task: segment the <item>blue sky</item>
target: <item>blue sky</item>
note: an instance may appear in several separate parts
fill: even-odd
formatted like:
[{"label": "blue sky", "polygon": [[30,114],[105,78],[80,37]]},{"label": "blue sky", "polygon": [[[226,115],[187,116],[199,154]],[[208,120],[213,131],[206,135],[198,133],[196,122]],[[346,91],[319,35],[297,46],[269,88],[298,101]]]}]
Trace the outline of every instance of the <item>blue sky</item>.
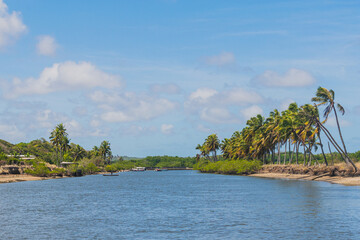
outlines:
[{"label": "blue sky", "polygon": [[[0,137],[14,143],[47,137],[55,125],[61,122],[67,127],[71,140],[89,149],[103,140],[109,140],[114,154],[133,156],[164,155],[190,156],[196,153],[195,146],[211,133],[217,133],[220,138],[230,137],[234,131],[242,129],[249,117],[261,113],[266,115],[275,108],[282,110],[293,100],[301,104],[308,103],[319,85],[336,91],[336,100],[346,108],[346,114],[341,119],[344,137],[350,151],[360,150],[360,98],[358,92],[360,88],[360,26],[360,1],[204,1],[159,0],[129,1],[94,0],[82,1],[0,0],[0,81],[1,85],[0,120]],[[328,127],[336,131],[334,119],[328,121]]]}]

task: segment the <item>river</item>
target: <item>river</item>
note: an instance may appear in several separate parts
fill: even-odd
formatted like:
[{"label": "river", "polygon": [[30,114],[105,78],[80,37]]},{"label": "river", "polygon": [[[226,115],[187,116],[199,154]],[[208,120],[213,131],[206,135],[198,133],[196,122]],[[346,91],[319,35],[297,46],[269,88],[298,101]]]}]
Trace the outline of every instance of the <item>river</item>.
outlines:
[{"label": "river", "polygon": [[360,188],[335,185],[329,183],[292,180],[265,179],[252,177],[203,174],[193,171],[167,171],[159,172],[148,171],[122,173],[117,177],[104,177],[100,175],[40,181],[0,184],[0,239],[360,239]]}]

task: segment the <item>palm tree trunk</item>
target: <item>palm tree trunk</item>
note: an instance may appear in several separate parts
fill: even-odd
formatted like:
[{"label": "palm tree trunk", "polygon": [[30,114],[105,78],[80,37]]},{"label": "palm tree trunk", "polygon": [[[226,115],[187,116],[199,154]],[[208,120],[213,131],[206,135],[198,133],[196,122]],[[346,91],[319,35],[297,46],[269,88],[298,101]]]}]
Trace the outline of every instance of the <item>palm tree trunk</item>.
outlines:
[{"label": "palm tree trunk", "polygon": [[304,159],[303,166],[307,165],[306,164],[306,154],[305,143],[303,143],[304,151]]},{"label": "palm tree trunk", "polygon": [[309,157],[308,166],[311,166],[312,160],[312,153],[311,152],[312,146],[309,142],[309,148],[308,146],[309,153]]},{"label": "palm tree trunk", "polygon": [[320,133],[321,129],[319,125],[318,130],[318,136],[320,144],[320,145],[322,151],[322,155],[323,155],[326,166],[328,166],[328,163],[324,152],[323,147],[322,141],[320,135]]},{"label": "palm tree trunk", "polygon": [[328,141],[328,146],[331,157],[332,163],[332,167],[334,164],[334,158],[330,147],[330,143]]},{"label": "palm tree trunk", "polygon": [[298,143],[296,143],[296,163],[298,166],[298,158],[299,150],[300,142]]},{"label": "palm tree trunk", "polygon": [[295,151],[296,143],[295,143],[293,147],[293,150],[291,156],[289,160],[289,164],[293,163],[292,162]]},{"label": "palm tree trunk", "polygon": [[325,134],[336,149],[339,153],[343,159],[344,159],[348,166],[352,165],[354,168],[355,172],[357,172],[357,168],[353,161],[348,157],[348,156],[341,148],[334,139],[328,129],[325,127],[323,125],[319,120],[317,120],[318,122]]},{"label": "palm tree trunk", "polygon": [[347,151],[342,135],[338,119],[337,113],[334,105],[333,104],[333,109],[335,114],[337,125],[339,133],[344,149],[344,150],[347,156]]},{"label": "palm tree trunk", "polygon": [[280,142],[278,142],[278,157],[277,164],[280,164],[281,159],[280,158]]},{"label": "palm tree trunk", "polygon": [[287,164],[286,163],[287,147],[286,149],[287,145],[287,141],[285,141],[285,147],[284,158],[283,165]]}]

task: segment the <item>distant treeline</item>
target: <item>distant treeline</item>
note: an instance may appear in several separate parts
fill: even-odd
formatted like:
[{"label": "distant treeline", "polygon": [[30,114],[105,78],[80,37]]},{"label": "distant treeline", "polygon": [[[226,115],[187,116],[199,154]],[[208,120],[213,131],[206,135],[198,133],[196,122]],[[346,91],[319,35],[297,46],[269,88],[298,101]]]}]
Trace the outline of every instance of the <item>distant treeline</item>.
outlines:
[{"label": "distant treeline", "polygon": [[147,157],[142,159],[130,160],[125,160],[121,159],[121,158],[111,165],[114,166],[114,170],[123,170],[130,169],[136,167],[159,168],[192,168],[193,166],[196,162],[196,158],[194,157],[162,156],[149,156]]}]

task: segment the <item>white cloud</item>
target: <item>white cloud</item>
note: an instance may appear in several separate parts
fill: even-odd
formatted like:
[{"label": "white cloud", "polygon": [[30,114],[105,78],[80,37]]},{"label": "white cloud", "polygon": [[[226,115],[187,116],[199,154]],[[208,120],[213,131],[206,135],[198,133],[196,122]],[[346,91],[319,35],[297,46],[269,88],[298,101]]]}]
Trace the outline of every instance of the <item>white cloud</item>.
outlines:
[{"label": "white cloud", "polygon": [[56,52],[57,47],[58,47],[56,42],[54,38],[50,36],[46,35],[42,36],[39,36],[38,39],[38,43],[36,47],[37,51],[37,52],[39,55],[50,56],[54,56]]},{"label": "white cloud", "polygon": [[263,98],[257,93],[253,91],[249,91],[241,88],[235,88],[228,90],[221,91],[219,92],[213,89],[209,88],[200,88],[195,91],[189,95],[188,99],[185,101],[184,106],[185,110],[193,116],[197,113],[201,119],[213,123],[225,123],[238,122],[238,118],[233,114],[229,111],[229,107],[240,106],[247,106],[250,104],[257,104],[262,102]]},{"label": "white cloud", "polygon": [[185,109],[190,112],[196,112],[203,108],[210,107],[215,107],[213,106],[225,108],[227,106],[245,106],[249,104],[255,104],[259,103],[263,101],[262,97],[254,91],[248,91],[244,89],[240,88],[234,88],[230,90],[227,90],[219,92],[213,89],[209,88],[200,88],[195,91],[189,95],[188,99],[184,102]]},{"label": "white cloud", "polygon": [[52,66],[44,69],[40,74],[39,78],[29,78],[24,80],[16,79],[13,80],[11,85],[7,89],[6,97],[11,98],[22,95],[45,94],[57,91],[70,90],[77,90],[88,89],[96,87],[111,88],[122,87],[121,77],[105,73],[89,62],[80,62],[78,63],[70,61],[66,62],[53,64]]},{"label": "white cloud", "polygon": [[23,23],[19,12],[14,11],[11,13],[8,12],[8,8],[6,4],[1,0],[0,1],[0,48],[12,43],[15,40],[23,33],[26,31],[26,27]]},{"label": "white cloud", "polygon": [[101,116],[102,119],[108,122],[129,122],[141,120],[149,120],[166,113],[175,109],[176,105],[175,103],[167,99],[163,98],[156,98],[152,96],[145,94],[136,94],[131,92],[121,93],[113,92],[115,93],[105,93],[101,91],[95,91],[90,97],[94,102],[98,103],[98,105],[104,112]]},{"label": "white cloud", "polygon": [[278,73],[269,70],[264,72],[264,73],[255,77],[252,81],[257,84],[263,85],[269,87],[302,87],[309,86],[315,83],[315,80],[312,75],[305,71],[293,68],[291,68],[283,75],[279,75]]},{"label": "white cloud", "polygon": [[26,135],[25,132],[20,131],[15,124],[12,124],[0,123],[0,133],[2,137],[2,139],[6,139],[8,141],[18,141],[24,139]]},{"label": "white cloud", "polygon": [[209,128],[208,128],[201,124],[200,123],[197,127],[197,128],[199,131],[208,133],[212,130]]},{"label": "white cloud", "polygon": [[254,117],[259,114],[263,115],[261,114],[263,114],[263,109],[257,105],[253,105],[249,107],[241,110],[241,112],[243,116],[246,120],[251,119],[249,118]]},{"label": "white cloud", "polygon": [[171,134],[173,132],[174,126],[171,124],[162,124],[161,127],[161,132],[164,134]]},{"label": "white cloud", "polygon": [[190,94],[189,99],[191,101],[202,103],[206,102],[209,99],[219,93],[216,90],[208,88],[199,88],[194,92]]},{"label": "white cloud", "polygon": [[238,121],[238,119],[225,108],[204,108],[200,113],[200,118],[205,121],[213,123],[233,123]]},{"label": "white cloud", "polygon": [[[328,125],[332,127],[337,127],[337,125],[335,117],[329,117],[326,123]],[[339,119],[339,123],[341,127],[346,127],[351,126],[351,123],[348,121],[343,119]]]},{"label": "white cloud", "polygon": [[290,104],[296,102],[295,100],[291,99],[286,99],[282,101],[280,105],[280,111],[283,111],[288,109]]},{"label": "white cloud", "polygon": [[180,89],[181,90],[179,86],[175,84],[154,84],[150,86],[150,91],[154,93],[161,93],[172,94],[176,94],[180,93]]},{"label": "white cloud", "polygon": [[223,52],[218,55],[205,57],[205,63],[212,66],[216,66],[220,67],[228,65],[231,65],[236,63],[236,60],[234,54],[230,52]]},{"label": "white cloud", "polygon": [[146,127],[144,126],[132,125],[130,126],[125,128],[120,131],[122,132],[126,135],[139,136],[143,136],[148,134],[152,134],[156,132],[157,130],[157,128],[153,126]]},{"label": "white cloud", "polygon": [[253,91],[251,91],[245,90],[241,88],[235,88],[230,90],[222,92],[220,98],[220,102],[222,98],[224,103],[228,104],[239,105],[244,105],[256,103],[259,103],[263,101],[262,97],[257,93]]}]

